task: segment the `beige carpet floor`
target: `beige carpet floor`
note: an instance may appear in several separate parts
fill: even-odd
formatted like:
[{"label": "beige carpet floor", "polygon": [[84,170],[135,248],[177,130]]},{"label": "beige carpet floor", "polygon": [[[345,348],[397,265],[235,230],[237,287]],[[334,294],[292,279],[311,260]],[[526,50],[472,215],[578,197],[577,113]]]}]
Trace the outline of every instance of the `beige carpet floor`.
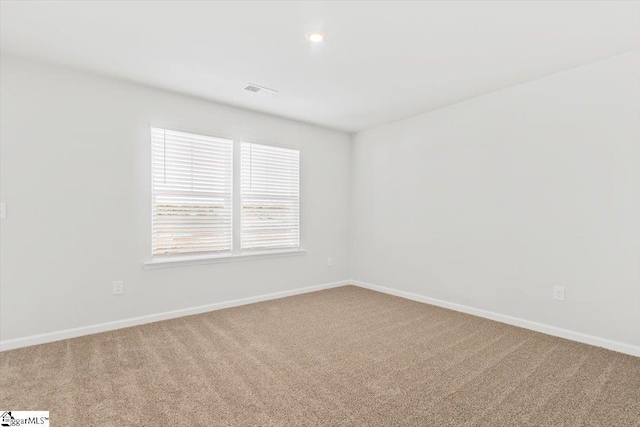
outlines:
[{"label": "beige carpet floor", "polygon": [[0,353],[0,410],[49,410],[53,426],[510,426],[640,426],[640,358],[634,357],[351,286],[339,288]]}]

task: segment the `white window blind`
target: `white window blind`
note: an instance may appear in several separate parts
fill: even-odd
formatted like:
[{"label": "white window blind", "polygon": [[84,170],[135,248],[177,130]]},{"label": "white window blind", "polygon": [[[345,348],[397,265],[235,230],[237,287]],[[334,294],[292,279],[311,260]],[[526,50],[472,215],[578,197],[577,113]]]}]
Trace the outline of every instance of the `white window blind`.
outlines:
[{"label": "white window blind", "polygon": [[232,141],[223,139],[181,132],[152,128],[152,255],[188,254],[225,251],[232,250]]},{"label": "white window blind", "polygon": [[241,249],[260,249],[293,248],[299,246],[299,151],[295,150],[257,144],[242,142],[241,149]]}]

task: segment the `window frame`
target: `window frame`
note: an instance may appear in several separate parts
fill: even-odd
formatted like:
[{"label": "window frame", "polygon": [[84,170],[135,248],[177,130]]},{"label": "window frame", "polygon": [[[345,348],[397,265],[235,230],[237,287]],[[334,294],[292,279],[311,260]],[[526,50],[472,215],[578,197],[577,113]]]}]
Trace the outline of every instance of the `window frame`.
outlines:
[{"label": "window frame", "polygon": [[[150,210],[148,232],[148,237],[150,242],[148,259],[143,262],[143,268],[149,269],[219,263],[304,255],[306,251],[303,245],[303,230],[302,211],[303,199],[301,195],[302,183],[302,152],[300,148],[243,137],[242,135],[227,135],[220,133],[169,126],[152,123],[148,126],[147,141],[147,161],[150,181],[148,187],[150,192],[149,201]],[[231,187],[232,207],[232,239],[231,250],[223,252],[191,253],[160,255],[153,255],[153,241],[152,237],[153,221],[153,197],[152,132],[153,128],[169,131],[188,133],[200,136],[230,140],[232,145],[232,183]],[[242,142],[295,150],[299,152],[298,163],[298,223],[299,247],[269,249],[264,250],[258,249],[241,249],[242,218],[241,171],[241,152]]]},{"label": "window frame", "polygon": [[301,202],[300,187],[301,189],[301,172],[300,168],[301,164],[301,150],[297,148],[285,147],[284,146],[251,141],[242,138],[238,143],[239,149],[239,170],[238,174],[241,182],[242,173],[243,173],[241,165],[242,161],[242,144],[244,143],[287,150],[296,151],[298,156],[297,173],[298,171],[298,195],[297,202],[298,216],[297,220],[298,232],[297,236],[298,246],[293,246],[277,248],[252,248],[242,249],[242,200],[243,196],[242,191],[242,183],[240,182],[238,189],[238,195],[240,212],[239,227],[240,238],[238,242],[240,251],[244,253],[266,252],[273,251],[281,251],[294,250],[302,247]]}]

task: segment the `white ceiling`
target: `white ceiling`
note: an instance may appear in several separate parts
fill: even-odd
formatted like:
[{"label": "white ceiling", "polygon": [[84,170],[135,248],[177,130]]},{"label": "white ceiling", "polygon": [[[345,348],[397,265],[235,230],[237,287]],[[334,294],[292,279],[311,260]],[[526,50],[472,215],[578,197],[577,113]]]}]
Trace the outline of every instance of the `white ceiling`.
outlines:
[{"label": "white ceiling", "polygon": [[[67,65],[204,98],[344,130],[354,131],[428,111],[454,102],[613,55],[640,48],[640,1],[508,2],[504,1],[390,2],[188,2],[184,1],[94,2],[1,2],[1,52]],[[277,97],[255,95],[241,90],[248,81],[281,91]],[[320,45],[310,45],[304,35],[314,28],[326,31],[326,41]]]}]

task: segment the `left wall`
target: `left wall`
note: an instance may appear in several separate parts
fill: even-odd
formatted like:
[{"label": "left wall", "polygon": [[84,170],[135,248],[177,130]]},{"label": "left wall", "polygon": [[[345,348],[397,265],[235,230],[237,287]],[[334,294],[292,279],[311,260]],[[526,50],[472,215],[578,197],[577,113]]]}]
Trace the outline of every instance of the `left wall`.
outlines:
[{"label": "left wall", "polygon": [[[7,203],[7,218],[0,221],[0,341],[4,341],[143,316],[347,280],[350,143],[349,134],[120,81],[2,55],[0,73],[0,198]],[[296,256],[147,270],[142,263],[150,258],[150,124],[301,149],[301,241],[307,253]],[[112,296],[113,280],[124,280],[126,292],[119,296]],[[327,257],[333,257],[333,266],[327,266]]]}]

